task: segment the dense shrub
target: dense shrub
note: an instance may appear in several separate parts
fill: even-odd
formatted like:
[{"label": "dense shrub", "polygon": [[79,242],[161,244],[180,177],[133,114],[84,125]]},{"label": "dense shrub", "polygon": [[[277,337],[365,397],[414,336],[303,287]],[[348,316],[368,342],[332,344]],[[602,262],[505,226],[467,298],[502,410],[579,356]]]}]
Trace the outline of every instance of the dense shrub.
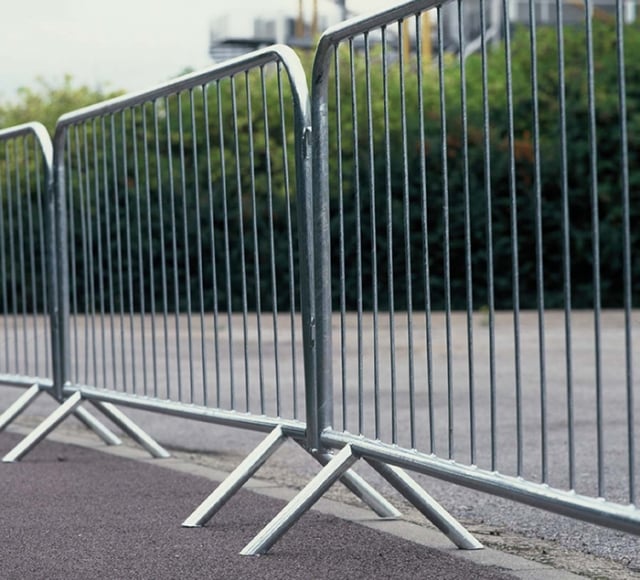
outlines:
[{"label": "dense shrub", "polygon": [[[445,234],[449,239],[450,301],[455,309],[467,305],[466,260],[471,265],[473,307],[488,304],[488,228],[491,224],[495,307],[513,307],[512,202],[516,207],[519,297],[521,307],[534,307],[538,299],[536,194],[539,190],[544,302],[547,307],[563,306],[563,186],[557,38],[554,28],[537,29],[538,135],[535,131],[530,34],[526,27],[512,30],[513,123],[510,127],[504,46],[488,50],[486,128],[482,59],[478,53],[466,59],[466,142],[462,116],[460,68],[455,57],[444,61],[444,102],[440,101],[438,68],[423,65],[423,88],[418,87],[414,62],[404,63],[405,85],[401,91],[399,61],[388,55],[385,78],[379,49],[372,50],[370,82],[367,86],[363,62],[356,63],[357,78],[351,86],[348,54],[340,54],[341,151],[335,126],[338,103],[331,97],[330,165],[333,298],[337,307],[343,275],[348,309],[375,307],[372,287],[377,286],[377,307],[404,309],[410,297],[415,308],[424,308],[428,294],[433,308],[445,307]],[[71,252],[74,308],[148,309],[151,300],[167,309],[227,308],[290,307],[291,259],[298,266],[295,166],[290,98],[276,74],[253,78],[248,92],[239,75],[234,106],[229,82],[204,94],[198,90],[153,107],[146,107],[71,131],[68,156]],[[569,237],[573,307],[593,306],[593,196],[597,199],[602,304],[607,307],[622,306],[623,257],[622,168],[616,32],[612,22],[593,20],[594,102],[590,103],[585,31],[578,27],[564,29],[567,165],[566,180],[570,226]],[[624,44],[633,283],[640,281],[640,231],[633,226],[640,218],[640,73],[638,25],[626,25]],[[6,125],[48,115],[44,97],[24,92],[24,106],[0,107],[0,121]],[[53,112],[74,106],[49,89]],[[423,132],[419,113],[421,93],[424,105]],[[9,200],[3,197],[6,230]],[[170,291],[163,294],[162,268]],[[295,241],[290,255],[288,242],[290,231]],[[402,96],[405,100],[406,124],[402,119]],[[242,286],[243,269],[250,284]],[[235,125],[233,106],[240,111]],[[281,98],[287,113],[280,115]],[[259,267],[260,283],[253,281]]]},{"label": "dense shrub", "polygon": [[[341,224],[344,234],[346,306],[357,308],[359,271],[363,281],[363,308],[374,308],[373,288],[376,277],[378,307],[389,307],[392,287],[395,308],[407,307],[409,281],[413,306],[426,304],[424,232],[422,224],[422,185],[426,190],[430,300],[435,309],[445,307],[445,234],[448,227],[451,304],[458,309],[467,305],[465,271],[465,212],[468,194],[470,260],[473,284],[473,305],[488,304],[488,228],[490,216],[495,303],[498,308],[513,307],[512,191],[516,210],[519,298],[521,307],[535,307],[538,299],[536,193],[539,189],[544,302],[547,307],[563,306],[563,186],[557,38],[554,28],[539,28],[537,36],[537,93],[539,134],[535,140],[530,34],[527,28],[516,28],[511,46],[513,105],[512,141],[508,111],[505,47],[489,49],[484,88],[481,54],[471,56],[466,60],[467,147],[464,142],[459,65],[454,59],[444,61],[444,100],[440,99],[438,70],[426,71],[423,85],[424,137],[420,137],[419,92],[410,62],[405,65],[406,127],[402,127],[398,63],[387,66],[387,91],[392,105],[385,111],[382,66],[373,55],[370,86],[373,131],[368,131],[367,88],[361,79],[353,89],[348,79],[349,55],[343,55],[340,104],[343,132],[343,190],[341,203],[338,197],[339,185],[336,171],[332,171],[334,248],[339,245]],[[573,307],[593,307],[593,197],[597,197],[602,304],[611,308],[623,305],[622,172],[618,72],[615,29],[611,21],[594,21],[594,99],[593,134],[591,127],[585,30],[565,27],[566,172]],[[631,225],[640,218],[640,196],[637,186],[640,176],[638,62],[634,55],[640,46],[637,24],[625,28],[625,66]],[[631,238],[633,280],[640,280],[640,233],[632,225]],[[404,219],[405,194],[408,202],[411,274],[408,278]],[[338,159],[337,132],[333,130],[331,160]],[[355,121],[359,127],[359,141],[354,144],[350,134]],[[334,281],[341,267],[338,251],[334,253]],[[483,93],[487,90],[486,129]],[[403,183],[403,161],[407,169],[407,184]],[[393,282],[387,280],[388,268],[393,268]],[[337,302],[339,284],[335,281],[334,294]],[[359,113],[353,115],[354,94]],[[377,242],[372,245],[373,220]],[[359,257],[357,230],[361,232]]]}]

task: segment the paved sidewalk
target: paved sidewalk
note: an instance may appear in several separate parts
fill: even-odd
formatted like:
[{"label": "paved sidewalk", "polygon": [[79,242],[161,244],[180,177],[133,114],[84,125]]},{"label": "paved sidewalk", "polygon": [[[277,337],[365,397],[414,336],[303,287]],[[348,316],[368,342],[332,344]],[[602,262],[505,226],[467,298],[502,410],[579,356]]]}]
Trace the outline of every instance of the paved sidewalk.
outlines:
[{"label": "paved sidewalk", "polygon": [[[515,578],[571,578],[575,576],[490,549],[465,553],[449,546],[437,530],[398,521],[376,521],[371,512],[325,500],[300,520],[264,557],[239,556],[239,551],[277,513],[294,491],[253,482],[253,491],[242,490],[202,529],[184,529],[179,524],[213,489],[223,473],[179,460],[148,460],[140,450],[131,447],[107,448],[85,439],[83,445],[64,444],[65,437],[52,434],[58,441],[46,440],[18,464],[0,464],[0,579],[77,579],[278,578],[368,578],[500,579]],[[22,437],[13,431],[0,433],[0,453],[4,454]],[[398,536],[416,539],[419,543]]]}]

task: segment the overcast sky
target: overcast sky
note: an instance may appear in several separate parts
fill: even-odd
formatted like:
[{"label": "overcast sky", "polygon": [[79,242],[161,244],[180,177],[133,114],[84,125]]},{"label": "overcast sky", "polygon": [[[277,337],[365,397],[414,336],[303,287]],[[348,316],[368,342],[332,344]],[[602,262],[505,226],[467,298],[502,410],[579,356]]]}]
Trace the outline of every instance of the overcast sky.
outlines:
[{"label": "overcast sky", "polygon": [[[104,2],[85,0],[14,0],[6,3],[2,11],[2,32],[0,36],[0,99],[12,98],[19,86],[35,86],[38,76],[50,82],[59,82],[67,73],[73,76],[75,82],[103,88],[137,90],[151,86],[177,75],[187,67],[200,68],[211,64],[208,55],[208,40],[210,24],[228,12],[228,24],[237,32],[242,31],[251,20],[248,16],[264,11],[267,6],[297,11],[298,0],[111,0]],[[347,0],[347,6],[353,10],[365,11],[397,3],[392,0]],[[311,10],[312,0],[304,0],[307,10]]]}]

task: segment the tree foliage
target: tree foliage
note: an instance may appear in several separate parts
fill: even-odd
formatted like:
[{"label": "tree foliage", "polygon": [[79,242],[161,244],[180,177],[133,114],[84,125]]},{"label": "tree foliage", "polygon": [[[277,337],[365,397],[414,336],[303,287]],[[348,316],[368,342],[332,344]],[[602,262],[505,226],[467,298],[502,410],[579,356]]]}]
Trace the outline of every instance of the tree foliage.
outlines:
[{"label": "tree foliage", "polygon": [[[635,286],[640,279],[640,207],[640,72],[638,24],[624,26],[624,43],[618,42],[612,21],[593,20],[593,78],[589,73],[588,44],[584,28],[564,27],[563,77],[559,73],[559,44],[554,27],[537,29],[535,63],[531,56],[532,41],[528,28],[513,29],[508,75],[505,45],[490,49],[485,63],[479,53],[465,59],[464,88],[458,59],[447,56],[441,68],[423,63],[418,77],[416,60],[401,63],[395,54],[373,47],[367,64],[357,53],[352,78],[349,52],[338,52],[339,71],[329,87],[332,271],[335,305],[344,286],[347,308],[420,308],[467,307],[469,274],[474,309],[490,302],[492,292],[497,308],[512,308],[516,281],[520,307],[561,307],[565,302],[564,266],[570,268],[572,307],[594,306],[594,253],[600,253],[601,302],[606,308],[622,306],[624,213],[622,178],[625,158],[628,166],[631,273]],[[296,297],[298,260],[294,137],[291,98],[278,75],[272,71],[196,89],[70,129],[67,153],[71,254],[75,308],[148,309],[150,302],[166,310],[288,308]],[[59,87],[42,84],[40,91],[21,90],[18,103],[0,105],[0,126],[40,119],[52,130],[58,115],[109,96],[72,83],[70,77]],[[627,147],[623,154],[618,47],[623,45]],[[570,264],[563,258],[567,242]]]},{"label": "tree foliage", "polygon": [[[497,308],[512,308],[515,282],[521,307],[533,308],[541,298],[548,308],[564,305],[564,193],[567,197],[568,245],[572,305],[581,308],[594,306],[594,253],[599,251],[602,304],[618,308],[623,302],[623,168],[616,31],[612,21],[593,21],[593,94],[589,94],[588,44],[584,28],[564,28],[564,107],[561,111],[558,41],[554,27],[538,28],[536,62],[532,63],[530,31],[522,26],[512,31],[510,76],[504,45],[489,50],[484,69],[481,53],[470,56],[465,62],[466,98],[463,118],[460,65],[455,59],[445,59],[442,75],[436,68],[424,70],[422,87],[417,86],[416,62],[405,63],[403,91],[399,64],[388,59],[386,69],[378,52],[371,52],[368,86],[363,63],[357,62],[357,82],[351,83],[349,53],[341,54],[340,99],[333,101],[333,114],[341,113],[342,152],[338,151],[338,130],[332,128],[330,159],[342,161],[342,177],[332,170],[334,248],[338,248],[343,230],[344,265],[338,252],[333,253],[334,289],[339,289],[336,272],[344,268],[347,308],[356,308],[360,299],[365,309],[391,307],[406,309],[410,297],[414,306],[425,305],[428,298],[435,309],[446,306],[448,281],[453,308],[464,308],[467,303],[466,265],[469,260],[473,305],[488,305],[492,290]],[[637,25],[626,26],[624,48],[626,91],[629,185],[629,220],[632,225],[640,218],[639,74],[640,66],[634,55],[640,47]],[[640,279],[640,233],[631,229],[633,280]],[[362,296],[354,290],[362,279]],[[358,124],[357,142],[351,134]],[[408,113],[403,125],[402,108]],[[538,81],[533,91],[534,70]]]},{"label": "tree foliage", "polygon": [[53,133],[58,118],[63,114],[88,105],[93,104],[122,93],[122,91],[109,91],[91,88],[85,85],[76,85],[71,75],[66,75],[61,83],[51,83],[42,78],[37,79],[35,87],[21,87],[17,91],[14,99],[0,103],[0,127],[8,127],[32,121],[38,121],[42,123]]}]

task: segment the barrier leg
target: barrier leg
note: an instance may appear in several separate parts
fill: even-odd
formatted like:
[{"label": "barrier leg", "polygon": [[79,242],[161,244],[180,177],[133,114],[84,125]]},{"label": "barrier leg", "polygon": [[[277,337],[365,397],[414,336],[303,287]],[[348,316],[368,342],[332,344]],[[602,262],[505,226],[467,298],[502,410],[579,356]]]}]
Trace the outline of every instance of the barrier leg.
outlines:
[{"label": "barrier leg", "polygon": [[81,404],[82,398],[80,393],[75,393],[55,410],[26,437],[8,453],[2,459],[3,462],[14,462],[19,460],[33,448],[64,420],[67,416],[73,412],[77,406]]},{"label": "barrier leg", "polygon": [[39,385],[35,384],[28,389],[11,405],[0,415],[0,431],[4,430],[8,425],[12,422],[37,398],[41,392]]},{"label": "barrier leg", "polygon": [[[402,514],[387,499],[368,483],[359,475],[350,469],[340,478],[340,482],[377,514],[378,516],[386,518],[399,518]],[[317,453],[309,452],[322,466],[326,465],[335,457],[327,453]]]},{"label": "barrier leg", "polygon": [[91,401],[95,408],[101,412],[150,454],[153,458],[166,458],[170,457],[170,453],[114,405],[97,401]]},{"label": "barrier leg", "polygon": [[[26,391],[8,408],[0,415],[0,431],[4,430],[11,423],[37,398],[42,391],[38,385],[34,384]],[[123,442],[104,425],[82,407],[77,407],[73,413],[86,427],[92,430],[108,445],[119,445]]]},{"label": "barrier leg", "polygon": [[257,555],[266,553],[291,526],[353,465],[358,458],[354,454],[350,445],[346,445],[298,494],[270,523],[265,526],[251,542],[244,547],[240,553],[244,555]]},{"label": "barrier leg", "polygon": [[233,470],[218,486],[182,524],[183,527],[201,527],[245,484],[266,461],[280,446],[285,441],[286,436],[279,425]]},{"label": "barrier leg", "polygon": [[484,546],[416,482],[402,469],[365,457],[366,461],[402,495],[420,511],[430,521],[450,539],[458,548],[468,550],[480,549]]},{"label": "barrier leg", "polygon": [[118,437],[101,422],[84,408],[79,406],[74,412],[74,416],[103,440],[104,443],[108,445],[122,445],[122,440]]}]

